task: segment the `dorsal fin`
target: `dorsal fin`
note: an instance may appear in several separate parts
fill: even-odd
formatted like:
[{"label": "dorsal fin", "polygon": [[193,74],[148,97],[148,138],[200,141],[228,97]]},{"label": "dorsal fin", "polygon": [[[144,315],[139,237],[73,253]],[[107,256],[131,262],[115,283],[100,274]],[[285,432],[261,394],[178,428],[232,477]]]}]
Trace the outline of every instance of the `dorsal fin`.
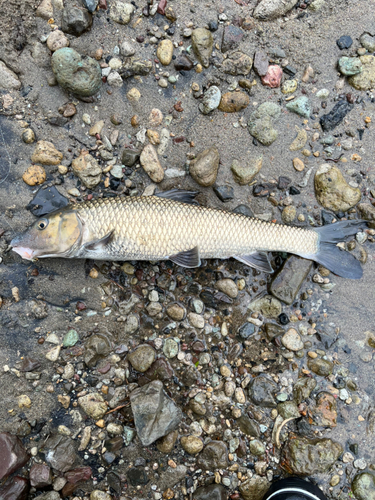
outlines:
[{"label": "dorsal fin", "polygon": [[272,267],[269,261],[267,253],[263,252],[255,252],[245,256],[234,256],[235,259],[249,266],[264,272],[270,273],[274,272]]},{"label": "dorsal fin", "polygon": [[166,191],[157,193],[154,195],[163,198],[170,199],[176,201],[189,204],[198,205],[198,202],[194,199],[198,192],[194,191],[183,190],[177,189],[173,189]]},{"label": "dorsal fin", "polygon": [[186,251],[184,251],[169,257],[170,260],[176,264],[184,267],[191,268],[199,267],[201,263],[198,247],[195,247],[191,249]]}]

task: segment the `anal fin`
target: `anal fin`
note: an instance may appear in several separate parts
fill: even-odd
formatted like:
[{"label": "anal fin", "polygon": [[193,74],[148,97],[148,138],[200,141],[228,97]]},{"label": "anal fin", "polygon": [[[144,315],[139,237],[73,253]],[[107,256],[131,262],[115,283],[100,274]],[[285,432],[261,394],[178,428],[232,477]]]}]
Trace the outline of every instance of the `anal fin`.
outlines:
[{"label": "anal fin", "polygon": [[192,268],[199,267],[201,263],[198,246],[186,251],[184,251],[169,257],[169,260],[180,266],[188,268]]},{"label": "anal fin", "polygon": [[245,256],[232,256],[237,260],[249,266],[262,271],[269,273],[273,273],[274,271],[269,261],[267,253],[263,252],[255,252]]}]

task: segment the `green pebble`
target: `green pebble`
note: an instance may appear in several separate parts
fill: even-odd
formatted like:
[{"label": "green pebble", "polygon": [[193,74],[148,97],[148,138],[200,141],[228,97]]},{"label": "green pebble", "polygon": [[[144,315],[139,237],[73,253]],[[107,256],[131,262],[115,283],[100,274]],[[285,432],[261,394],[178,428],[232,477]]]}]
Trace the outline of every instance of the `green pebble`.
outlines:
[{"label": "green pebble", "polygon": [[362,64],[360,59],[355,57],[350,57],[342,56],[338,61],[338,68],[341,74],[345,75],[346,76],[350,76],[355,75],[361,72],[362,72]]},{"label": "green pebble", "polygon": [[77,331],[73,329],[72,329],[67,332],[63,339],[63,346],[66,347],[73,347],[79,340],[79,335]]},{"label": "green pebble", "polygon": [[308,118],[309,118],[311,113],[309,101],[307,97],[306,96],[302,96],[300,97],[287,103],[286,106],[287,109],[303,117]]}]

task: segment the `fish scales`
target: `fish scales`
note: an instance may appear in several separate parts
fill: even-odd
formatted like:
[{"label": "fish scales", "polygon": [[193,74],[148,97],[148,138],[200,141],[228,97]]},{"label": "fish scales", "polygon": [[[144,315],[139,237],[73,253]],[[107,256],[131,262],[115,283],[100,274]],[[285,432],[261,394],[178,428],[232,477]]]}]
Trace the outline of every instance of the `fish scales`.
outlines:
[{"label": "fish scales", "polygon": [[105,248],[105,255],[112,260],[159,260],[198,247],[200,258],[228,258],[232,256],[247,255],[255,251],[280,251],[302,255],[311,255],[317,251],[318,237],[316,231],[266,222],[240,214],[178,202],[154,196],[144,197],[131,197],[103,198],[87,201],[75,206],[81,219],[89,229],[93,239],[102,239],[112,231],[113,235]]}]

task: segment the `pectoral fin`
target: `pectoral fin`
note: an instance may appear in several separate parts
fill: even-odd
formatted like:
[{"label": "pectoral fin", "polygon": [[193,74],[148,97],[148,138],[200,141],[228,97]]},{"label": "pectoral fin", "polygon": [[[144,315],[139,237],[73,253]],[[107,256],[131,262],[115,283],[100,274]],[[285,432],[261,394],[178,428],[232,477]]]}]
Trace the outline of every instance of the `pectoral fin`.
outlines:
[{"label": "pectoral fin", "polygon": [[85,250],[94,251],[98,251],[103,250],[106,245],[109,244],[113,236],[114,232],[114,230],[110,232],[102,238],[88,243],[84,246]]},{"label": "pectoral fin", "polygon": [[195,247],[189,250],[179,253],[169,257],[170,260],[176,264],[188,268],[192,268],[199,267],[201,263],[198,247]]},{"label": "pectoral fin", "polygon": [[267,253],[263,252],[255,252],[245,256],[234,256],[235,259],[249,266],[264,272],[270,273],[274,272],[272,267],[269,261]]},{"label": "pectoral fin", "polygon": [[176,201],[189,204],[198,205],[198,202],[194,199],[197,194],[199,194],[195,191],[192,191],[176,189],[166,191],[157,193],[156,192],[155,196],[162,198],[170,199]]}]

